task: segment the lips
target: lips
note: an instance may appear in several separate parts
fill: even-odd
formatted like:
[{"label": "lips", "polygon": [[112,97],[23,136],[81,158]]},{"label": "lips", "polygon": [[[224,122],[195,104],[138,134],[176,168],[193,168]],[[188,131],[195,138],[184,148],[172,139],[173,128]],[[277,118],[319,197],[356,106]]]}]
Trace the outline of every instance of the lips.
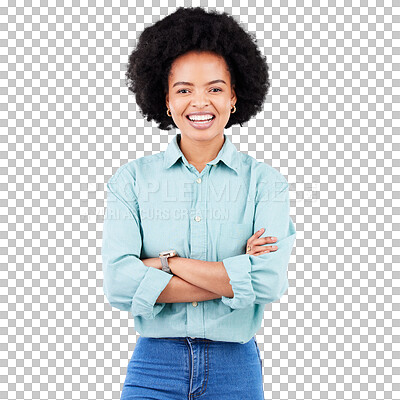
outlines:
[{"label": "lips", "polygon": [[[186,117],[188,120],[190,125],[195,128],[198,129],[202,130],[207,129],[212,125],[216,117],[214,115],[213,117],[210,121],[206,122],[196,121],[191,121],[186,115]],[[204,113],[203,115],[205,115]]]}]

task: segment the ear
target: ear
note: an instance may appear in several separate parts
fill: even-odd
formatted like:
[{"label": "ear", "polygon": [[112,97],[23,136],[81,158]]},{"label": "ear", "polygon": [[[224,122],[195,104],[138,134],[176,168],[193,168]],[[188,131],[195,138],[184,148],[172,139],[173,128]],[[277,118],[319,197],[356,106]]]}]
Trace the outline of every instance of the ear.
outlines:
[{"label": "ear", "polygon": [[232,94],[231,96],[231,100],[235,102],[233,103],[236,104],[237,100],[237,98],[235,90],[235,85],[233,85],[231,89]]}]

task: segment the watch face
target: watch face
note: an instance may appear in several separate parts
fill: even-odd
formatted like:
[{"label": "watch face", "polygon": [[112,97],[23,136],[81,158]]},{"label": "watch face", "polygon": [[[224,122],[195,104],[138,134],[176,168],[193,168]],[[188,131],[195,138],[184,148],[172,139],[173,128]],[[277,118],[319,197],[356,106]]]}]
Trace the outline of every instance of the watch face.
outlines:
[{"label": "watch face", "polygon": [[177,254],[175,250],[170,250],[168,251],[160,252],[159,254],[160,258],[162,256],[166,257],[165,256],[171,257],[176,255]]}]

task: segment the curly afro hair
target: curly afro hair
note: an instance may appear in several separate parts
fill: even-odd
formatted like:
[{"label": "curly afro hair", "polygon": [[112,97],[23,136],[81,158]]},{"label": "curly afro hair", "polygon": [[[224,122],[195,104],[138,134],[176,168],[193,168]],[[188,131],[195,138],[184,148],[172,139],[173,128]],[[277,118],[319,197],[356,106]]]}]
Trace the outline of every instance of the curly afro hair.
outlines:
[{"label": "curly afro hair", "polygon": [[235,113],[231,114],[225,129],[235,124],[241,125],[249,120],[261,110],[270,86],[267,61],[257,47],[255,35],[246,32],[233,17],[224,12],[220,14],[215,11],[206,12],[202,7],[179,7],[176,11],[148,27],[141,33],[137,46],[130,55],[126,75],[126,82],[129,90],[136,95],[136,101],[141,110],[142,115],[149,121],[154,120],[159,124],[158,129],[169,130],[173,127],[177,128],[172,118],[167,115],[166,110],[165,97],[168,92],[168,79],[173,61],[178,57],[190,51],[207,51],[222,56],[227,64],[231,78],[231,85],[235,85],[237,100],[236,105],[237,109]]}]

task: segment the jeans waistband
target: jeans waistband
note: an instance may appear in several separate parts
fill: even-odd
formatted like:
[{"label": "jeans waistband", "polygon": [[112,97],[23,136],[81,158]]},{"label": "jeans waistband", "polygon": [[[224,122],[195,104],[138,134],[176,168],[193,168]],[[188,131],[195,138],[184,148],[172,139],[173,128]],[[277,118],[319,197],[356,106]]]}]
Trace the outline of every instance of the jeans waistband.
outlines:
[{"label": "jeans waistband", "polygon": [[162,337],[158,338],[153,338],[156,339],[171,340],[184,341],[188,340],[193,341],[200,341],[209,342],[213,342],[213,340],[208,339],[204,338],[188,337]]},{"label": "jeans waistband", "polygon": [[[191,337],[162,337],[156,338],[150,337],[150,339],[170,340],[185,342],[185,341],[196,342],[200,342],[219,343],[230,343],[232,342],[220,341],[216,341],[205,338]],[[255,336],[254,336],[249,340],[253,340],[256,341]]]}]

